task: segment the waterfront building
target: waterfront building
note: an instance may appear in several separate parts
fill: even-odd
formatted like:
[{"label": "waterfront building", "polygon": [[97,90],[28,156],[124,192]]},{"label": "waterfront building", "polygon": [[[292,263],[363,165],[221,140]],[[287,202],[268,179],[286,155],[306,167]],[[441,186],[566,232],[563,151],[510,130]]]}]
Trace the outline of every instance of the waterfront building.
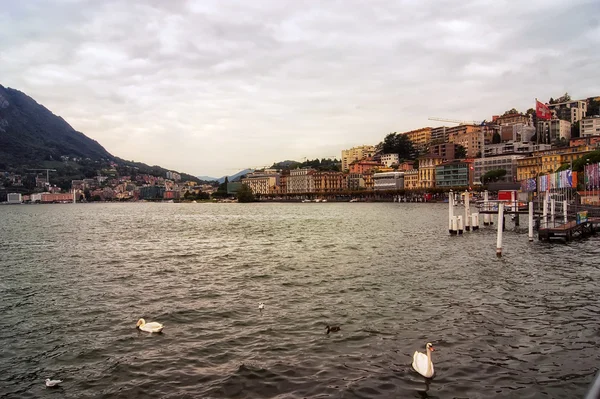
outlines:
[{"label": "waterfront building", "polygon": [[7,194],[7,202],[10,204],[19,204],[23,202],[22,197],[20,193],[11,193]]},{"label": "waterfront building", "polygon": [[431,188],[435,187],[435,175],[436,167],[443,162],[443,158],[433,155],[427,155],[418,159],[419,163],[419,188]]},{"label": "waterfront building", "polygon": [[313,174],[315,192],[322,193],[330,193],[344,191],[347,187],[347,180],[342,172],[330,171],[318,171]]},{"label": "waterfront building", "polygon": [[498,155],[482,158],[475,159],[474,164],[474,173],[473,180],[476,185],[482,184],[481,178],[488,172],[494,170],[505,170],[506,174],[503,179],[505,182],[515,182],[517,179],[517,160],[527,157],[528,154],[505,154],[503,155]]},{"label": "waterfront building", "polygon": [[577,147],[567,147],[559,148],[543,151],[534,152],[531,156],[517,160],[517,181],[535,177],[540,174],[554,172],[564,164],[571,165],[573,161],[584,156],[597,148],[585,145]]},{"label": "waterfront building", "polygon": [[261,194],[266,195],[275,193],[279,184],[280,180],[280,174],[272,170],[268,170],[264,171],[251,173],[241,180],[242,184],[246,184],[251,190],[254,194]]},{"label": "waterfront building", "polygon": [[584,118],[580,121],[580,137],[600,136],[600,116],[598,115],[588,117]]},{"label": "waterfront building", "polygon": [[346,178],[348,190],[353,191],[357,191],[365,189],[366,185],[365,186],[365,181],[363,175],[360,173],[349,173]]},{"label": "waterfront building", "polygon": [[586,117],[587,111],[587,100],[572,100],[574,101],[563,102],[555,104],[546,104],[554,116],[559,119],[569,122],[570,124],[575,123]]},{"label": "waterfront building", "polygon": [[435,168],[435,183],[436,187],[448,188],[457,187],[472,187],[473,183],[473,166],[471,161],[461,160],[453,160],[437,165]]},{"label": "waterfront building", "polygon": [[361,146],[353,147],[347,150],[342,150],[341,154],[342,172],[349,170],[349,167],[352,162],[359,161],[368,158],[372,157],[375,153],[375,147],[371,145],[363,145]]},{"label": "waterfront building", "polygon": [[558,140],[562,139],[569,140],[571,137],[571,123],[567,121],[560,119],[553,119],[551,120],[539,120],[537,123],[537,143],[550,144],[555,144]]},{"label": "waterfront building", "polygon": [[[178,199],[181,197],[180,191],[168,190],[164,192],[164,194],[163,198],[167,200]],[[117,195],[117,198],[121,197],[122,198],[126,197],[121,193]]]},{"label": "waterfront building", "polygon": [[71,193],[42,193],[41,196],[41,202],[44,203],[69,202],[73,202],[73,194]]},{"label": "waterfront building", "polygon": [[[143,186],[139,188],[139,198],[143,200],[154,200],[163,198],[165,189],[161,186]],[[97,194],[101,196],[103,193],[102,191]],[[94,195],[94,193],[91,194]]]},{"label": "waterfront building", "polygon": [[386,190],[399,190],[404,188],[404,172],[386,172],[382,173],[373,173],[374,189],[375,191]]},{"label": "waterfront building", "polygon": [[380,162],[388,167],[390,167],[395,164],[399,164],[399,155],[397,154],[382,154],[380,158]]},{"label": "waterfront building", "polygon": [[432,130],[431,126],[418,129],[402,133],[400,133],[407,136],[407,137],[412,143],[415,149],[420,153],[426,152],[431,141]]},{"label": "waterfront building", "polygon": [[417,169],[410,169],[412,170],[405,171],[404,174],[404,188],[408,190],[415,190],[419,188],[420,187],[419,180],[419,170]]},{"label": "waterfront building", "polygon": [[287,180],[287,193],[295,194],[306,193],[311,193],[315,191],[314,176],[315,170],[311,168],[304,168],[298,169],[290,170],[290,174]]}]

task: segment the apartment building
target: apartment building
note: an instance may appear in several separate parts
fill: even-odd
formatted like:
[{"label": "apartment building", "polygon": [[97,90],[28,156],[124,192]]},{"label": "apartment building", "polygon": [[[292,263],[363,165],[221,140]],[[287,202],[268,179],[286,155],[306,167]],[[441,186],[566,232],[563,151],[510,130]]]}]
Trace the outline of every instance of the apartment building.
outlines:
[{"label": "apartment building", "polygon": [[528,154],[508,154],[504,155],[498,155],[482,158],[475,159],[474,164],[474,175],[473,180],[475,184],[482,184],[481,178],[488,172],[492,170],[498,170],[502,169],[506,171],[506,174],[504,180],[508,182],[513,182],[518,179],[517,172],[518,160],[521,159],[526,158]]},{"label": "apartment building", "polygon": [[482,136],[480,130],[475,130],[461,133],[451,136],[451,143],[463,146],[466,150],[466,154],[467,158],[473,158],[478,157],[481,152],[482,146]]},{"label": "apartment building", "polygon": [[276,173],[260,172],[253,172],[255,173],[248,174],[245,178],[241,179],[242,184],[245,184],[252,190],[253,194],[265,194],[263,195],[273,194],[277,192],[277,186],[279,186],[280,180],[280,174],[275,172]]},{"label": "apartment building", "polygon": [[447,129],[449,129],[445,126],[441,126],[441,127],[432,128],[431,131],[431,142],[436,144],[447,143],[448,141],[448,133]]},{"label": "apartment building", "polygon": [[587,111],[587,100],[576,100],[554,104],[549,104],[547,105],[550,110],[555,117],[561,120],[567,121],[572,124],[586,117]]},{"label": "apartment building", "polygon": [[452,160],[454,161],[445,162],[435,167],[435,186],[444,188],[459,187],[472,187],[473,183],[473,166],[470,161],[460,160]]},{"label": "apartment building", "polygon": [[571,137],[571,122],[560,119],[554,119],[550,120],[541,120],[537,122],[537,144],[555,144],[555,142],[561,139],[569,140]]},{"label": "apartment building", "polygon": [[390,167],[395,164],[399,164],[399,155],[397,154],[382,154],[380,158],[380,162],[385,165],[385,166]]},{"label": "apartment building", "polygon": [[315,192],[322,193],[327,193],[338,192],[343,191],[347,189],[347,180],[342,172],[330,171],[318,171],[313,174],[314,186]]},{"label": "apartment building", "polygon": [[595,147],[585,145],[577,147],[567,147],[535,152],[529,157],[522,158],[517,161],[517,180],[520,181],[526,179],[535,177],[539,174],[554,172],[564,164],[569,164],[596,149]]},{"label": "apartment building", "polygon": [[419,165],[418,174],[419,172],[419,188],[431,188],[435,187],[435,168],[443,162],[443,158],[436,156],[432,155],[428,155],[418,159]]},{"label": "apartment building", "polygon": [[429,154],[440,157],[447,161],[455,159],[455,155],[457,144],[453,143],[445,143],[441,144],[435,144],[431,145]]},{"label": "apartment building", "polygon": [[431,141],[432,127],[425,127],[418,129],[402,133],[407,136],[412,143],[415,149],[420,153],[426,152]]},{"label": "apartment building", "polygon": [[584,118],[580,122],[580,137],[600,136],[600,116],[597,115]]},{"label": "apartment building", "polygon": [[315,170],[311,168],[304,168],[298,169],[290,170],[290,174],[287,178],[287,193],[297,194],[302,193],[311,193],[315,191],[314,176]]},{"label": "apartment building", "polygon": [[346,150],[342,150],[341,155],[342,168],[342,172],[349,170],[349,167],[352,162],[363,160],[363,159],[372,157],[375,153],[375,147],[371,145],[362,145],[364,146],[359,146]]}]

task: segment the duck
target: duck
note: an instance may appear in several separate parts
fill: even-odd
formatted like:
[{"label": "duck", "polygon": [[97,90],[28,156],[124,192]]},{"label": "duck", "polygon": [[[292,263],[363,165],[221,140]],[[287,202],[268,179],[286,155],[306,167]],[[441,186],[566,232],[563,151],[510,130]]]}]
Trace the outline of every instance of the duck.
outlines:
[{"label": "duck", "polygon": [[326,328],[326,334],[329,334],[331,332],[339,332],[341,330],[340,326],[331,326],[327,325]]},{"label": "duck", "polygon": [[60,380],[52,380],[48,378],[45,381],[46,388],[47,387],[53,387],[57,386],[64,381]]},{"label": "duck", "polygon": [[413,356],[413,361],[412,365],[413,369],[426,378],[431,378],[434,374],[434,367],[433,363],[431,359],[431,354],[435,349],[431,343],[426,343],[426,354],[416,351]]},{"label": "duck", "polygon": [[142,318],[137,321],[136,326],[139,330],[152,333],[157,333],[161,332],[164,326],[161,323],[155,322],[146,323],[144,319]]},{"label": "duck", "polygon": [[259,303],[258,308],[261,313],[263,311],[265,307],[264,303],[260,302],[262,303]]}]

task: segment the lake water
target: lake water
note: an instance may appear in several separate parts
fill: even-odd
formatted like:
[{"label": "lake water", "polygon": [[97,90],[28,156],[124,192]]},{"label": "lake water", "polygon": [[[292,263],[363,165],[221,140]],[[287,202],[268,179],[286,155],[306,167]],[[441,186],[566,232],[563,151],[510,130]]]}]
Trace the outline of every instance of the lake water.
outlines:
[{"label": "lake water", "polygon": [[[495,230],[488,228],[459,237],[448,237],[446,204],[353,203],[267,204],[140,204],[0,206],[0,398],[314,398],[582,398],[600,365],[600,238],[566,244],[528,243],[524,221],[521,232],[506,231],[503,259],[495,258]],[[432,341],[436,376],[429,382],[411,369],[412,354]],[[149,335],[134,328],[139,317],[165,324],[164,334]],[[45,389],[45,377],[65,380],[59,389]],[[325,335],[326,324],[341,325],[341,332]],[[265,302],[264,313],[258,312],[258,302]]]}]

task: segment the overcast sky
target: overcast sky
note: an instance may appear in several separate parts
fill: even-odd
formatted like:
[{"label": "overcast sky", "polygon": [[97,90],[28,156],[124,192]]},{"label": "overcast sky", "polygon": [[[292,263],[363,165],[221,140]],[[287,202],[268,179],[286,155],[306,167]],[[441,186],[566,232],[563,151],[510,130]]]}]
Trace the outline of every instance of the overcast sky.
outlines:
[{"label": "overcast sky", "polygon": [[0,84],[23,91],[118,156],[198,175],[230,175],[243,168],[267,165],[279,160],[338,156],[343,148],[380,142],[387,133],[442,124],[427,120],[429,116],[481,121],[512,107],[523,111],[533,106],[536,97],[546,101],[567,91],[575,98],[600,95],[600,0],[533,0],[379,1],[255,0],[241,1],[86,0],[24,1],[0,0]]}]

